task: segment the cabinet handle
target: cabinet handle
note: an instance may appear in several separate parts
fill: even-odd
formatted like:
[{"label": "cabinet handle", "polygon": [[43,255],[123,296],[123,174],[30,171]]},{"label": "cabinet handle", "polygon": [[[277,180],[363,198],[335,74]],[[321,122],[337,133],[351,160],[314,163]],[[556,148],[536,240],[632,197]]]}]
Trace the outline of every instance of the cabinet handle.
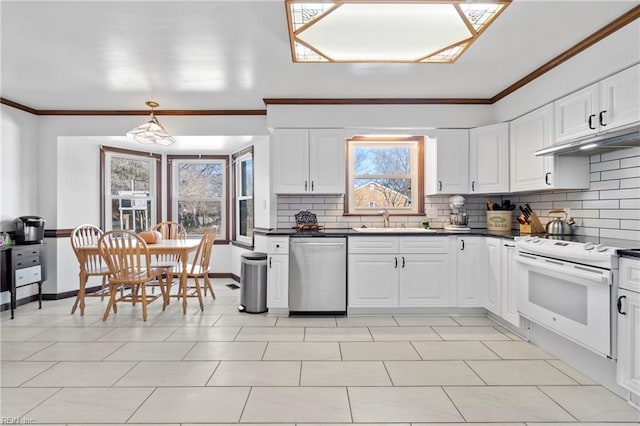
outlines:
[{"label": "cabinet handle", "polygon": [[461,250],[462,252],[465,248],[465,244],[464,240],[461,240]]},{"label": "cabinet handle", "polygon": [[625,296],[624,295],[619,297],[617,303],[617,307],[618,313],[623,314],[621,315],[625,315],[627,314],[626,312],[622,312],[622,299],[624,299],[627,297]]},{"label": "cabinet handle", "polygon": [[399,267],[398,266],[398,261],[397,257],[394,257],[395,263],[394,269],[395,268]]},{"label": "cabinet handle", "polygon": [[604,110],[599,113],[599,122],[600,126],[604,127],[608,125],[604,123],[604,114],[607,113],[607,110]]},{"label": "cabinet handle", "polygon": [[405,258],[406,257],[402,256],[402,268],[405,268]]},{"label": "cabinet handle", "polygon": [[475,181],[472,181],[472,186],[471,184],[472,190],[473,191],[475,191]]},{"label": "cabinet handle", "polygon": [[311,181],[311,191],[314,191],[314,181]]},{"label": "cabinet handle", "polygon": [[550,172],[546,172],[548,173],[545,173],[545,184],[550,185],[551,185],[550,181],[550,177],[551,173]]},{"label": "cabinet handle", "polygon": [[272,268],[272,258],[269,258],[269,268]]},{"label": "cabinet handle", "polygon": [[515,245],[508,244],[504,244],[504,247],[513,248],[515,248]]},{"label": "cabinet handle", "polygon": [[307,191],[308,187],[308,182],[306,179],[304,185],[304,190]]},{"label": "cabinet handle", "polygon": [[443,187],[442,181],[438,181],[438,190],[441,191]]},{"label": "cabinet handle", "polygon": [[593,119],[595,118],[595,114],[593,114],[589,116],[588,121],[588,125],[589,129],[595,130],[597,128],[593,126]]}]

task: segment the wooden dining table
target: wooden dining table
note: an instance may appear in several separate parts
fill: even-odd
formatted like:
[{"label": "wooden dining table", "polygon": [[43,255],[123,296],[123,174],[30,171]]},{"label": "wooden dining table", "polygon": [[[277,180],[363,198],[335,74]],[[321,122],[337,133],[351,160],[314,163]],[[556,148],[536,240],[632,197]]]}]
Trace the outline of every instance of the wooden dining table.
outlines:
[{"label": "wooden dining table", "polygon": [[[147,245],[150,256],[174,255],[178,255],[182,264],[180,279],[180,283],[182,299],[183,314],[186,314],[187,304],[187,274],[188,270],[187,266],[189,253],[196,250],[200,243],[200,239],[177,239],[173,240],[162,240],[156,243]],[[89,278],[85,270],[86,256],[98,254],[98,245],[93,246],[86,246],[77,248],[79,258],[80,268],[79,276],[80,282],[79,298],[80,302],[80,312],[84,313],[85,302],[84,301],[86,283]]]}]

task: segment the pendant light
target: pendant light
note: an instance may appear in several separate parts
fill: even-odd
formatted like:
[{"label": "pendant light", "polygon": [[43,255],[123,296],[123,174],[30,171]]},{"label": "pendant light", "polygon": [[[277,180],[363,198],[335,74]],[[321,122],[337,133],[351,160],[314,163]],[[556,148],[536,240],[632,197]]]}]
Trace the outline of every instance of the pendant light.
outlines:
[{"label": "pendant light", "polygon": [[166,146],[173,144],[175,140],[172,136],[168,134],[155,116],[154,111],[159,105],[157,102],[152,101],[148,101],[144,103],[151,108],[151,113],[149,121],[127,132],[127,138],[132,139],[142,144],[156,144]]}]

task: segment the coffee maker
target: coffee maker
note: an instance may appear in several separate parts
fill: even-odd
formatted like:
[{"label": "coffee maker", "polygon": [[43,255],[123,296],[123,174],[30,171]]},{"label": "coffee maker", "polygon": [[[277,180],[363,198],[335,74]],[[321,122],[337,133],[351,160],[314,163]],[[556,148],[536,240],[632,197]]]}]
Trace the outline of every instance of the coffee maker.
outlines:
[{"label": "coffee maker", "polygon": [[15,220],[16,232],[16,244],[20,245],[27,244],[38,244],[44,242],[44,229],[45,219],[38,216],[21,216]]},{"label": "coffee maker", "polygon": [[465,202],[464,196],[458,195],[454,195],[449,198],[449,204],[451,211],[449,218],[449,225],[445,226],[444,230],[455,232],[469,232],[471,228],[467,227],[468,221],[468,216],[463,207]]}]

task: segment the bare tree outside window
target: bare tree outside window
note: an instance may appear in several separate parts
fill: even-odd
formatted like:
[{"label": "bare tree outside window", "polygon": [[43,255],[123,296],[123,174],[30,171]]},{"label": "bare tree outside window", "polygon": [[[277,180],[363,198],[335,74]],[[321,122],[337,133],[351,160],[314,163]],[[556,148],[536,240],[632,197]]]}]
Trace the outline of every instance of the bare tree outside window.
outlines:
[{"label": "bare tree outside window", "polygon": [[225,182],[225,164],[221,162],[208,162],[204,163],[194,162],[177,163],[177,197],[179,221],[189,233],[202,234],[205,228],[214,225],[221,226],[223,218],[223,205]]}]

